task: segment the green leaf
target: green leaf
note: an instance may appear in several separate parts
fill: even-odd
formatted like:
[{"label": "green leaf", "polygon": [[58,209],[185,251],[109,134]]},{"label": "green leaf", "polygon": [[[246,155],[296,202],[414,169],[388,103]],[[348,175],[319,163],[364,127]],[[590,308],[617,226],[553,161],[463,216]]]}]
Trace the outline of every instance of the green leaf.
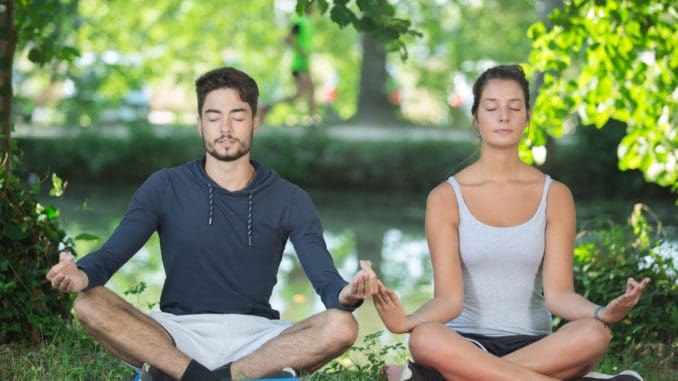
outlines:
[{"label": "green leaf", "polygon": [[303,14],[306,10],[313,2],[313,0],[297,0],[296,6],[295,9],[296,13],[299,15]]},{"label": "green leaf", "polygon": [[98,241],[102,239],[98,236],[90,233],[81,233],[74,238],[75,240],[90,241]]},{"label": "green leaf", "polygon": [[59,210],[49,205],[46,205],[44,209],[44,213],[45,213],[48,219],[52,220],[56,219],[59,215],[60,214]]},{"label": "green leaf", "polygon": [[46,59],[45,52],[40,49],[36,47],[35,47],[31,49],[30,50],[28,54],[28,58],[30,61],[39,65],[43,65],[45,63]]},{"label": "green leaf", "polygon": [[80,57],[80,52],[77,48],[73,47],[69,47],[67,46],[60,49],[59,49],[56,55],[57,59],[65,61],[70,62],[74,61],[76,58]]},{"label": "green leaf", "polygon": [[353,22],[356,18],[353,12],[347,8],[347,7],[335,4],[330,13],[331,19],[341,27],[345,27]]},{"label": "green leaf", "polygon": [[12,241],[19,241],[24,239],[30,236],[30,234],[27,229],[27,226],[24,224],[19,225],[15,224],[9,224],[11,225],[5,226],[4,235]]},{"label": "green leaf", "polygon": [[64,189],[64,184],[62,179],[55,174],[52,174],[51,178],[52,182],[52,188],[49,193],[51,197],[52,196],[55,197],[59,197],[63,195]]},{"label": "green leaf", "polygon": [[[362,12],[367,14],[372,17],[377,18],[382,13],[376,2],[373,0],[357,0],[358,7]],[[391,4],[386,4],[389,5]]]}]

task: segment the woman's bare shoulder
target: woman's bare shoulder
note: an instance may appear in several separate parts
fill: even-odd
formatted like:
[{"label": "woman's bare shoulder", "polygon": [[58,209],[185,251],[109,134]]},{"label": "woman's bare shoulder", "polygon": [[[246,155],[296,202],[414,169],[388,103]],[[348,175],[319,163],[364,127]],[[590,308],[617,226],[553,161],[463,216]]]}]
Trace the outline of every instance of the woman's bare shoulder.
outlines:
[{"label": "woman's bare shoulder", "polygon": [[452,209],[456,210],[457,202],[457,198],[452,185],[448,180],[439,184],[430,191],[427,198],[427,210],[448,210]]},{"label": "woman's bare shoulder", "polygon": [[456,225],[458,220],[458,207],[456,195],[452,185],[447,181],[441,183],[431,190],[428,195],[426,208],[427,226],[429,226],[429,222],[435,221],[437,225],[442,222],[443,224],[439,226],[448,226],[446,222]]},{"label": "woman's bare shoulder", "polygon": [[428,198],[429,202],[432,201],[441,201],[453,199],[457,199],[456,198],[453,187],[449,182],[449,180],[442,182],[432,189],[429,193]]},{"label": "woman's bare shoulder", "polygon": [[568,186],[561,182],[554,179],[549,189],[548,194],[549,199],[557,202],[560,201],[572,201],[573,197],[572,193]]},{"label": "woman's bare shoulder", "polygon": [[547,216],[556,216],[561,215],[567,212],[567,214],[574,213],[574,199],[571,191],[564,183],[554,180],[549,188],[547,196]]}]

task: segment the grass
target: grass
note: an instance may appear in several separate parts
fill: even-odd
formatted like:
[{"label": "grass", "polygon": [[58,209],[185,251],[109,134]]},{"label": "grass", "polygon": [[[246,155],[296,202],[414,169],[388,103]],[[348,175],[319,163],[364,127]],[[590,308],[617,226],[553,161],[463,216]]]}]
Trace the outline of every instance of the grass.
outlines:
[{"label": "grass", "polygon": [[0,379],[18,381],[58,381],[67,380],[71,381],[118,380],[131,381],[134,376],[134,372],[88,336],[79,328],[70,328],[63,331],[51,342],[33,346],[9,344],[0,346]]},{"label": "grass", "polygon": [[[32,346],[11,344],[0,345],[0,380],[25,381],[92,381],[96,380],[109,381],[130,381],[136,376],[132,370],[89,337],[79,326],[63,330],[52,342]],[[382,332],[365,336],[364,346],[354,346],[345,354],[332,362],[313,377],[313,381],[385,381],[386,377],[382,373],[387,357],[390,359],[394,353],[399,352],[403,363],[405,356],[405,348],[399,343],[393,345],[381,346],[378,339]]]},{"label": "grass", "polygon": [[[72,381],[113,380],[130,381],[134,378],[134,372],[88,336],[78,327],[64,329],[52,342],[34,346],[27,346],[10,344],[0,345],[0,380],[27,381],[56,381],[67,380]],[[365,336],[362,346],[354,346],[346,353],[329,364],[313,377],[313,381],[385,381],[386,378],[382,371],[386,363],[402,363],[407,356],[406,348],[400,343],[383,346],[378,342],[382,331]],[[678,359],[676,355],[678,342],[671,346],[641,344],[628,348],[625,352],[607,355],[597,370],[606,373],[615,373],[625,369],[634,369],[648,381],[678,380]]]},{"label": "grass", "polygon": [[640,343],[629,347],[625,350],[617,353],[611,353],[610,351],[599,365],[597,371],[604,373],[614,374],[622,371],[625,369],[631,369],[636,371],[643,377],[645,381],[661,381],[678,380],[678,341],[674,341],[671,345],[665,344],[652,344]]}]

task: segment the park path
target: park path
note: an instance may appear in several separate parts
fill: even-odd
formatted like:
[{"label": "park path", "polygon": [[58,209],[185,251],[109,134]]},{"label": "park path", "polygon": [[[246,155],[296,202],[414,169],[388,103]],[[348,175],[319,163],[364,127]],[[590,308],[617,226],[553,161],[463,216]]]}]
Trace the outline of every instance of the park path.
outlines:
[{"label": "park path", "polygon": [[[288,133],[293,135],[302,134],[311,129],[317,129],[325,132],[331,137],[346,140],[379,141],[399,141],[406,140],[417,141],[424,140],[447,141],[473,141],[477,139],[472,133],[470,127],[457,129],[428,126],[374,126],[355,124],[337,124],[335,125],[323,125],[314,127],[292,126],[274,126],[262,125],[259,129],[258,134],[279,133]],[[43,126],[17,125],[12,135],[14,137],[54,138],[78,134],[84,130],[95,129],[104,136],[125,138],[130,130],[124,125],[106,125],[98,127],[78,128],[67,128],[56,126]],[[193,134],[196,130],[192,127],[179,127],[153,126],[157,136],[166,136],[172,134]]]}]

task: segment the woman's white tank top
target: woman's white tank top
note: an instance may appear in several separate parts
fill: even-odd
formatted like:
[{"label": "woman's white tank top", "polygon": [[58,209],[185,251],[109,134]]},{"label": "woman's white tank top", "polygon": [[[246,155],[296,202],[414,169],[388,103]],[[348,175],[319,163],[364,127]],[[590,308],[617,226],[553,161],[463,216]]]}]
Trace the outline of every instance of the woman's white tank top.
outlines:
[{"label": "woman's white tank top", "polygon": [[448,326],[460,332],[493,336],[523,335],[541,335],[550,333],[552,325],[551,315],[544,302],[542,282],[542,262],[544,254],[546,219],[546,203],[548,191],[553,179],[546,175],[543,193],[536,213],[526,222],[519,225],[507,227],[498,227],[485,224],[474,217],[465,204],[460,187],[454,177],[447,179],[455,191],[459,212],[459,245],[462,266],[464,289],[464,304],[462,312],[457,318],[447,323]]}]

